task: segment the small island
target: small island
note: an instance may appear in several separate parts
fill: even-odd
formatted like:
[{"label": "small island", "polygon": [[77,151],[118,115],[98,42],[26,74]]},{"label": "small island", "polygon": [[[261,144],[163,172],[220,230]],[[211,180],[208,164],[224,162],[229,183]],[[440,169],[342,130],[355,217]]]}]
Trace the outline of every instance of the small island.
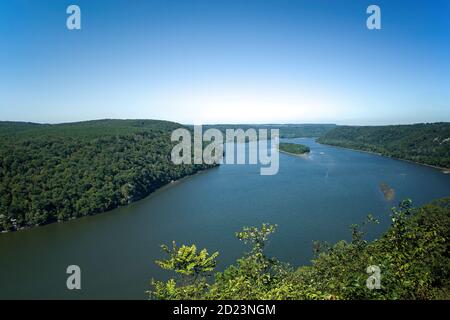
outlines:
[{"label": "small island", "polygon": [[310,152],[310,148],[307,146],[301,144],[289,143],[279,143],[279,151],[287,154],[296,155],[303,155]]}]

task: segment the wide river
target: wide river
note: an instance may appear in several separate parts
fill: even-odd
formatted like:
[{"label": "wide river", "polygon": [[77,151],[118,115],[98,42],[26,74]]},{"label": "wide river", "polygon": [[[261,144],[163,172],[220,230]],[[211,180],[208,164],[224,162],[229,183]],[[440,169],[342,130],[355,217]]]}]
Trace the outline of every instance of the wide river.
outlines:
[{"label": "wide river", "polygon": [[[195,244],[199,247],[220,252],[218,270],[234,262],[247,248],[233,236],[243,226],[258,225],[264,222],[275,223],[279,226],[268,247],[268,253],[294,265],[308,264],[312,256],[312,241],[317,240],[335,241],[350,238],[349,224],[362,222],[370,212],[382,222],[372,228],[369,237],[378,237],[389,226],[389,209],[402,199],[409,198],[418,206],[436,198],[450,196],[450,175],[432,168],[370,154],[322,145],[306,138],[289,140],[310,146],[311,152],[308,158],[280,154],[280,169],[276,176],[260,176],[258,165],[223,165],[164,187],[141,201],[98,215],[13,233],[0,234],[0,298],[30,298],[97,299],[108,298],[145,299],[151,278],[164,279],[171,274],[158,268],[154,261],[163,257],[159,244],[170,244],[173,239],[178,243]],[[66,267],[77,264],[81,269],[81,290],[69,291],[66,287]],[[395,190],[394,200],[387,201],[379,188],[383,182]]]}]

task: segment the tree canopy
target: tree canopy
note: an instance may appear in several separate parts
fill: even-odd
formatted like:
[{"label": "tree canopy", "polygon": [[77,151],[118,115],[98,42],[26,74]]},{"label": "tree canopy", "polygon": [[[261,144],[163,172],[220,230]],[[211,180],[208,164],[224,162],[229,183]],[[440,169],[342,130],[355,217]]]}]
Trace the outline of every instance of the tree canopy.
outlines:
[{"label": "tree canopy", "polygon": [[0,231],[6,231],[94,214],[112,209],[144,197],[156,189],[170,182],[208,167],[204,165],[175,165],[169,160],[173,144],[170,140],[171,131],[182,126],[173,122],[150,120],[100,120],[54,125],[26,123],[0,122]]},{"label": "tree canopy", "polygon": [[320,137],[317,142],[326,144],[373,152],[392,157],[440,167],[450,168],[450,123],[446,122],[436,123],[405,125],[375,126],[339,126]]},{"label": "tree canopy", "polygon": [[[380,238],[370,242],[364,239],[366,227],[378,221],[371,215],[360,225],[351,225],[351,241],[340,241],[334,244],[316,242],[314,246],[314,258],[311,264],[295,268],[274,258],[266,255],[265,250],[269,237],[275,230],[276,225],[264,224],[260,227],[247,227],[235,234],[238,238],[251,246],[251,250],[222,272],[212,273],[210,268],[199,276],[190,275],[190,281],[181,282],[173,278],[166,282],[153,281],[153,288],[149,293],[151,298],[162,299],[339,299],[448,299],[450,295],[450,198],[445,198],[415,209],[410,200],[405,200],[400,203],[398,208],[392,208],[390,228]],[[380,270],[380,287],[376,288],[368,286],[372,270]],[[165,269],[180,272],[177,267],[171,265],[173,252],[170,252],[168,260],[164,263]],[[184,266],[196,264],[197,259],[195,255],[186,255]],[[217,257],[218,253],[214,253],[211,258]],[[177,252],[176,257],[184,256]],[[202,259],[207,259],[206,253]]]},{"label": "tree canopy", "polygon": [[203,126],[204,130],[211,128],[215,128],[220,130],[224,133],[226,129],[237,129],[239,128],[243,130],[254,129],[268,129],[266,130],[275,129],[279,129],[280,133],[280,138],[287,138],[310,137],[319,137],[328,132],[337,126],[334,124],[218,124],[216,125],[207,125]]},{"label": "tree canopy", "polygon": [[287,143],[281,142],[283,143],[279,143],[279,150],[282,152],[299,155],[310,152],[310,148],[307,146],[301,144],[291,143]]}]

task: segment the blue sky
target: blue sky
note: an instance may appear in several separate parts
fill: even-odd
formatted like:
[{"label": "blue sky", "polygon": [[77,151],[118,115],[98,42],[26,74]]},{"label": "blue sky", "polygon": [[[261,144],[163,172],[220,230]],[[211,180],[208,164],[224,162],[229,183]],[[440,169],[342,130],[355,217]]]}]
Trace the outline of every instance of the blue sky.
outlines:
[{"label": "blue sky", "polygon": [[[0,120],[11,120],[53,123],[105,118],[140,118],[163,119],[186,123],[298,123],[381,124],[450,121],[450,1],[380,1],[346,0],[336,1],[236,0],[82,1],[1,0],[0,5]],[[71,4],[80,5],[82,30],[69,31],[66,27],[66,7]],[[366,29],[367,8],[372,3],[381,7],[382,30]]]}]

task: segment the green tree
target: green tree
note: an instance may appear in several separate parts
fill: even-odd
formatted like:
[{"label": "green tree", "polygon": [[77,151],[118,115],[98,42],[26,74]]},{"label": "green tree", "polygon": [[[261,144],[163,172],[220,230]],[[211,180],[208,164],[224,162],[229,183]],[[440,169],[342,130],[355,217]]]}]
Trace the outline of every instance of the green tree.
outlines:
[{"label": "green tree", "polygon": [[[154,282],[156,294],[152,296],[161,299],[335,299],[448,299],[450,295],[450,198],[444,198],[418,208],[413,208],[411,200],[407,199],[391,210],[391,226],[381,237],[370,242],[364,239],[367,226],[378,221],[371,215],[360,225],[351,225],[351,241],[342,240],[334,244],[321,243],[316,245],[314,258],[311,264],[294,269],[290,266],[266,255],[265,250],[270,236],[276,229],[275,225],[264,224],[260,227],[244,227],[242,231],[236,233],[237,238],[251,246],[251,250],[222,272],[216,272],[212,283],[207,283],[204,277],[195,277],[194,274],[203,272],[200,267],[196,273],[193,268],[196,254],[195,246],[185,247],[182,251],[174,246],[172,250],[164,248],[171,258],[158,263],[165,269],[173,270],[189,280],[171,279],[167,282]],[[368,266],[377,265],[381,271],[381,289],[372,291],[366,286]],[[208,264],[208,272],[212,270],[212,265]]]},{"label": "green tree", "polygon": [[171,248],[165,245],[161,246],[162,250],[170,257],[166,259],[155,262],[163,269],[175,272],[178,279],[171,279],[166,282],[151,280],[155,290],[148,292],[149,296],[158,299],[194,299],[201,296],[204,293],[208,286],[206,279],[216,267],[216,259],[219,253],[215,251],[211,256],[205,248],[198,252],[195,245],[188,246],[184,245],[178,248],[174,241]]}]

